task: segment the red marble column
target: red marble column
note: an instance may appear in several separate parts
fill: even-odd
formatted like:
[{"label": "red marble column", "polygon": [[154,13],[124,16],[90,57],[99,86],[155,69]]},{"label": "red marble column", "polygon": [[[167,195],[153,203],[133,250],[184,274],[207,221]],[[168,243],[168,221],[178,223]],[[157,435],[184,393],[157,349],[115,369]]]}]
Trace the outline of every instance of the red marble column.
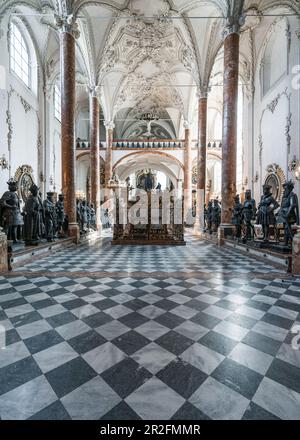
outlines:
[{"label": "red marble column", "polygon": [[221,221],[222,225],[227,225],[231,223],[232,211],[236,189],[237,139],[237,115],[238,93],[239,56],[239,41],[240,37],[238,32],[231,32],[226,37],[224,41],[224,74],[223,97],[223,109],[222,164],[222,210]]},{"label": "red marble column", "polygon": [[100,214],[100,157],[99,144],[100,122],[99,124],[100,109],[98,99],[96,94],[93,91],[90,96],[90,175],[91,197],[91,201],[94,205],[94,208],[96,212],[96,228],[99,229],[101,225]]},{"label": "red marble column", "polygon": [[199,143],[197,153],[197,202],[196,227],[199,227],[200,231],[204,229],[204,205],[205,201],[206,181],[206,159],[207,153],[206,149],[207,143],[207,92],[201,92],[199,97],[198,116],[198,126],[199,132],[198,139]]},{"label": "red marble column", "polygon": [[184,192],[184,216],[186,221],[188,220],[187,215],[192,207],[192,152],[191,133],[191,129],[188,123],[186,121],[184,125],[185,127],[184,152],[184,186],[183,184]]},{"label": "red marble column", "polygon": [[69,233],[76,243],[79,239],[79,230],[76,220],[75,174],[76,172],[75,163],[75,36],[70,29],[63,27],[60,36],[61,75],[61,135],[62,175],[62,191],[65,196],[65,209],[69,222]]}]

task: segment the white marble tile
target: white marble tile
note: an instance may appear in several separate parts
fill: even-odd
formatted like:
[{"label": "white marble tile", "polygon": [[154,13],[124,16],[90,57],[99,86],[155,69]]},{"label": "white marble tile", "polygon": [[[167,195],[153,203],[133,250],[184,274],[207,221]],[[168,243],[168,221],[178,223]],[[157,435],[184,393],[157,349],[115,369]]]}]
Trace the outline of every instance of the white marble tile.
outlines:
[{"label": "white marble tile", "polygon": [[169,331],[170,330],[166,327],[160,324],[155,321],[150,320],[144,324],[136,328],[135,327],[135,331],[139,333],[148,339],[152,341],[156,340],[157,339]]},{"label": "white marble tile", "polygon": [[52,328],[47,321],[42,319],[43,320],[34,321],[34,322],[17,327],[16,329],[22,339],[26,339],[33,336],[40,334],[47,331],[51,330]]},{"label": "white marble tile", "polygon": [[145,383],[124,400],[142,419],[151,420],[163,420],[170,419],[175,412],[182,406],[185,401],[182,397],[157,378],[153,377]]},{"label": "white marble tile", "polygon": [[83,322],[79,320],[76,320],[62,326],[57,327],[56,330],[63,338],[67,340],[77,336],[86,332],[90,330],[89,326]]},{"label": "white marble tile", "polygon": [[187,320],[178,326],[173,329],[175,331],[195,341],[197,341],[209,331],[208,329],[191,321]]},{"label": "white marble tile", "polygon": [[249,403],[249,400],[233,390],[215,380],[210,376],[195,392],[188,400],[201,411],[208,415],[211,418],[215,420],[240,420],[242,417]]},{"label": "white marble tile", "polygon": [[252,300],[265,303],[266,304],[273,305],[277,300],[277,298],[275,298],[260,294],[257,294],[252,297]]},{"label": "white marble tile", "polygon": [[39,314],[45,318],[51,317],[58,314],[63,313],[67,310],[61,305],[59,304],[56,305],[54,305],[41,309],[39,309]]},{"label": "white marble tile", "polygon": [[220,298],[209,294],[203,293],[204,294],[200,294],[196,299],[202,302],[210,304],[215,304],[218,300],[219,302]]},{"label": "white marble tile", "polygon": [[115,295],[113,298],[114,301],[120,304],[121,304],[125,303],[134,299],[135,298],[125,293],[120,293],[122,294]]},{"label": "white marble tile", "polygon": [[130,331],[130,328],[129,328],[120,322],[116,320],[107,323],[95,329],[99,334],[109,341],[114,339],[119,336]]},{"label": "white marble tile", "polygon": [[112,318],[117,319],[128,314],[128,313],[132,313],[132,310],[127,307],[122,305],[118,305],[104,310],[105,313],[109,314]]},{"label": "white marble tile", "polygon": [[252,401],[273,414],[282,419],[287,420],[299,420],[300,414],[300,394],[295,391],[288,388],[266,377],[265,377],[260,384],[252,400]]},{"label": "white marble tile", "polygon": [[99,374],[100,374],[109,368],[118,363],[122,360],[126,358],[125,353],[120,350],[110,342],[108,342],[82,355],[83,359]]},{"label": "white marble tile", "polygon": [[289,344],[283,343],[280,348],[276,356],[278,358],[295,366],[299,368],[300,368],[300,349],[295,349]]},{"label": "white marble tile", "polygon": [[297,318],[298,314],[298,312],[278,306],[274,306],[274,304],[268,311],[268,313],[271,313],[278,316],[292,320],[294,320]]},{"label": "white marble tile", "polygon": [[254,331],[263,335],[269,337],[278,341],[284,341],[285,338],[288,333],[288,330],[282,328],[262,321],[258,321],[252,329],[252,331]]},{"label": "white marble tile", "polygon": [[122,400],[109,386],[102,378],[98,376],[87,382],[62,398],[61,401],[73,420],[98,420]]},{"label": "white marble tile", "polygon": [[91,304],[87,304],[89,305],[84,305],[82,306],[71,310],[71,313],[75,315],[77,318],[82,319],[88,316],[90,316],[99,312],[99,309],[98,309]]},{"label": "white marble tile", "polygon": [[21,305],[5,309],[5,312],[9,319],[17,316],[32,312],[34,309],[31,304],[24,304],[22,305]]},{"label": "white marble tile", "polygon": [[219,319],[225,319],[232,314],[232,311],[227,309],[222,308],[215,305],[212,305],[207,308],[203,310],[203,313],[210,315]]},{"label": "white marble tile", "polygon": [[250,317],[257,320],[261,319],[265,314],[265,312],[253,308],[245,305],[243,305],[237,309],[236,312],[237,313]]},{"label": "white marble tile", "polygon": [[34,354],[33,356],[43,373],[46,373],[71,360],[78,356],[78,354],[67,342],[63,342],[58,344]]},{"label": "white marble tile", "polygon": [[239,343],[238,345],[234,347],[228,357],[229,358],[257,372],[263,375],[265,375],[267,371],[273,360],[273,357],[254,348],[243,343]]},{"label": "white marble tile", "polygon": [[169,364],[173,360],[177,357],[171,353],[155,343],[152,342],[136,352],[131,356],[137,363],[145,368],[153,374],[155,374]]},{"label": "white marble tile", "polygon": [[0,396],[0,412],[2,420],[23,420],[28,418],[57,400],[57,397],[52,388],[44,376],[40,376]]},{"label": "white marble tile", "polygon": [[164,313],[166,311],[154,305],[149,305],[139,310],[139,313],[144,316],[150,319],[154,319]]},{"label": "white marble tile", "polygon": [[211,374],[220,363],[224,360],[224,356],[198,343],[195,343],[180,355],[179,357],[188,363],[199,369],[207,374]]},{"label": "white marble tile", "polygon": [[182,305],[179,306],[169,311],[172,313],[176,315],[186,319],[189,319],[196,315],[198,312],[198,310],[193,309],[189,307]]},{"label": "white marble tile", "polygon": [[237,341],[241,341],[249,331],[249,330],[245,328],[227,321],[222,321],[214,327],[214,331],[230,338]]},{"label": "white marble tile", "polygon": [[16,362],[29,356],[30,356],[30,353],[23,341],[19,341],[17,342],[9,345],[4,348],[0,347],[0,368],[2,368],[6,366]]}]

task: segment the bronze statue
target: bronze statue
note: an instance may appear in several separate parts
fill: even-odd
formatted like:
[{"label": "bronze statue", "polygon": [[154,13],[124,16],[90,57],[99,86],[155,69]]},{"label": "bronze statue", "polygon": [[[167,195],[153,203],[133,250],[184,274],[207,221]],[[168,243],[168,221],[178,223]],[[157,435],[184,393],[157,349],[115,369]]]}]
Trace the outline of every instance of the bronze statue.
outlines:
[{"label": "bronze statue", "polygon": [[293,238],[292,229],[292,224],[299,224],[299,210],[298,199],[297,195],[293,192],[294,184],[291,180],[283,184],[284,190],[283,198],[282,200],[280,209],[277,215],[277,223],[283,223],[284,226],[285,244],[287,246],[292,243]]},{"label": "bronze statue", "polygon": [[207,228],[210,233],[212,233],[212,214],[213,202],[211,200],[208,202],[207,213]]},{"label": "bronze statue", "polygon": [[43,203],[44,210],[45,214],[45,233],[47,241],[50,242],[54,241],[54,237],[56,232],[56,212],[55,205],[53,199],[54,193],[52,192],[47,192],[47,198]]},{"label": "bronze statue", "polygon": [[240,196],[238,195],[236,195],[234,199],[234,204],[232,216],[232,224],[235,225],[236,230],[235,234],[236,238],[241,238],[242,215],[243,210],[243,206],[240,202]]},{"label": "bronze statue", "polygon": [[213,231],[216,232],[220,224],[221,220],[221,208],[218,200],[214,198],[212,206],[212,212],[211,210],[212,215],[211,222],[212,220]]},{"label": "bronze statue", "polygon": [[276,226],[276,220],[274,212],[279,206],[278,202],[273,198],[271,191],[271,186],[265,184],[263,187],[263,195],[261,196],[261,200],[258,207],[257,218],[257,223],[262,225],[263,233],[263,239],[266,243],[269,239],[269,234],[270,226]]},{"label": "bronze statue", "polygon": [[41,213],[42,209],[40,204],[38,192],[39,190],[38,185],[32,184],[29,190],[31,193],[26,201],[25,205],[23,209],[24,223],[24,237],[25,245],[37,245],[40,239],[40,223]]},{"label": "bronze statue", "polygon": [[23,218],[21,214],[20,207],[20,199],[17,193],[17,184],[14,180],[10,180],[7,182],[9,190],[4,193],[0,201],[0,226],[2,227],[8,238],[8,240],[12,240],[15,244],[22,235],[22,228],[24,223]]},{"label": "bronze statue", "polygon": [[87,232],[88,222],[88,211],[87,207],[86,202],[87,201],[83,200],[80,207],[80,220],[81,220],[80,224],[80,228],[81,232]]},{"label": "bronze statue", "polygon": [[61,237],[65,234],[64,233],[63,227],[65,219],[64,200],[64,196],[63,194],[59,194],[58,199],[55,206],[56,215],[57,229],[57,234],[60,238]]},{"label": "bronze statue", "polygon": [[256,215],[256,203],[254,199],[252,198],[251,194],[251,190],[246,190],[245,193],[245,199],[243,207],[242,217],[242,221],[244,225],[245,229],[245,232],[244,239],[249,240],[253,240],[255,235],[254,227],[252,223],[252,220],[254,220]]},{"label": "bronze statue", "polygon": [[92,202],[90,205],[90,224],[93,229],[96,230],[96,212],[94,206],[94,205]]}]

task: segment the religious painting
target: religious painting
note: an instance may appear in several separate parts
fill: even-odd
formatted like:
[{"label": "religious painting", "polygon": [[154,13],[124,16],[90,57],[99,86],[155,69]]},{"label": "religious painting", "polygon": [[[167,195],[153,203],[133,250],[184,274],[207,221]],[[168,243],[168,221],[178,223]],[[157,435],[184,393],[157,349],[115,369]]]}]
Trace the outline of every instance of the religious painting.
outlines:
[{"label": "religious painting", "polygon": [[23,165],[17,169],[14,179],[17,181],[18,185],[18,190],[19,196],[23,202],[26,202],[30,194],[29,190],[33,183],[34,183],[33,170],[31,166],[29,165]]}]

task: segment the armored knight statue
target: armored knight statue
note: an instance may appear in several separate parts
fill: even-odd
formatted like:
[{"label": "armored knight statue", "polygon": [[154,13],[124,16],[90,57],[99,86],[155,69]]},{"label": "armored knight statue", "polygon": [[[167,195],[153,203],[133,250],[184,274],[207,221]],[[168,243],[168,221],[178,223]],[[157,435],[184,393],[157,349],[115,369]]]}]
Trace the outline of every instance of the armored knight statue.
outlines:
[{"label": "armored knight statue", "polygon": [[238,195],[236,195],[234,199],[234,205],[232,215],[232,224],[235,226],[236,230],[235,234],[236,238],[241,238],[242,215],[243,210],[243,206],[240,202],[240,196]]},{"label": "armored knight statue", "polygon": [[92,202],[90,205],[90,224],[93,229],[96,229],[96,212],[94,206],[94,205]]},{"label": "armored knight statue", "polygon": [[51,192],[47,192],[47,198],[43,203],[45,215],[45,233],[47,241],[50,242],[54,241],[54,238],[56,230],[56,212],[55,205],[53,199],[54,193],[50,191]]},{"label": "armored knight statue", "polygon": [[270,226],[275,226],[276,222],[276,218],[274,212],[279,206],[278,202],[275,199],[272,195],[271,191],[271,187],[266,184],[263,187],[263,194],[260,202],[258,207],[257,216],[257,224],[262,225],[263,233],[263,239],[265,242],[269,241],[269,234]]},{"label": "armored knight statue", "polygon": [[64,236],[64,232],[63,227],[65,219],[64,200],[64,196],[63,194],[59,194],[58,199],[55,206],[56,215],[57,229],[57,233],[58,237],[62,237]]},{"label": "armored knight statue", "polygon": [[81,227],[81,203],[80,199],[76,199],[76,220],[80,227]]},{"label": "armored knight statue", "polygon": [[245,199],[243,207],[242,216],[242,224],[243,222],[245,228],[245,232],[244,239],[249,240],[253,240],[255,234],[254,227],[252,223],[252,222],[255,218],[256,214],[256,203],[251,194],[251,190],[246,190],[245,193]]},{"label": "armored knight statue", "polygon": [[88,222],[88,212],[87,205],[85,200],[83,200],[81,204],[80,211],[80,215],[81,221],[80,228],[81,232],[87,232]]},{"label": "armored knight statue", "polygon": [[144,182],[145,187],[146,192],[147,191],[151,191],[153,188],[153,182],[151,173],[150,171],[146,174],[145,179],[145,184]]},{"label": "armored knight statue", "polygon": [[221,208],[218,200],[216,199],[213,200],[212,211],[212,223],[213,231],[216,232],[220,224],[221,220]]},{"label": "armored knight statue", "polygon": [[293,224],[299,225],[299,208],[298,199],[297,195],[293,191],[294,187],[294,183],[291,181],[289,181],[283,184],[284,192],[280,209],[277,216],[277,223],[283,223],[284,227],[285,242],[285,246],[289,246],[292,242],[293,238],[292,229]]},{"label": "armored knight statue", "polygon": [[24,237],[25,245],[37,245],[40,240],[40,221],[42,209],[39,199],[39,190],[38,185],[32,184],[29,190],[31,193],[26,201],[25,205],[23,209],[24,223]]},{"label": "armored knight statue", "polygon": [[18,240],[22,236],[23,218],[21,214],[20,207],[20,199],[17,193],[17,184],[14,180],[10,180],[7,182],[8,186],[8,190],[3,195],[0,201],[0,223],[9,240],[11,240],[16,244]]}]

